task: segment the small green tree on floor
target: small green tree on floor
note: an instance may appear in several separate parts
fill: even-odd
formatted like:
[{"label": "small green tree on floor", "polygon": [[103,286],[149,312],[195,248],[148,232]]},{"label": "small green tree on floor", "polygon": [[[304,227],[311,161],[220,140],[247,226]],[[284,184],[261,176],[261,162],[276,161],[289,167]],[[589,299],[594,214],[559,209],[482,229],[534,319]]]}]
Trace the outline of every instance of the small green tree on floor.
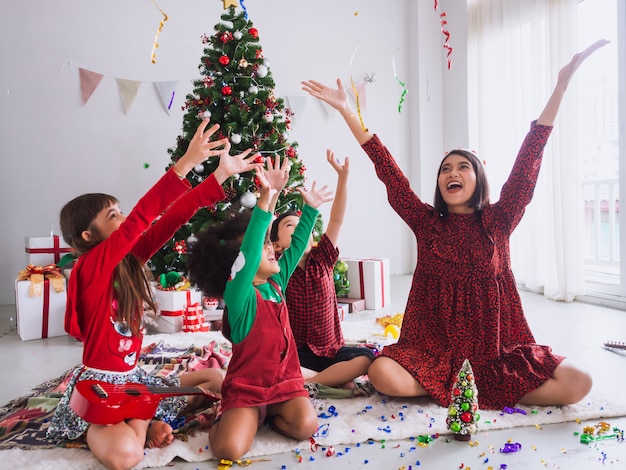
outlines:
[{"label": "small green tree on floor", "polygon": [[[299,210],[303,205],[302,197],[295,189],[304,184],[306,168],[298,156],[297,143],[287,140],[293,112],[285,106],[284,100],[274,95],[275,86],[268,60],[264,58],[258,31],[242,12],[237,13],[234,6],[230,6],[215,26],[212,36],[202,36],[205,46],[199,67],[201,78],[195,81],[193,93],[187,95],[183,108],[185,112],[182,130],[175,147],[168,149],[171,159],[168,168],[181,158],[202,119],[209,116],[212,123],[220,123],[220,129],[215,138],[228,137],[232,145],[231,154],[238,154],[249,148],[262,157],[288,157],[291,164],[289,180],[278,201],[276,212],[280,213],[286,210]],[[196,233],[211,225],[224,219],[227,209],[236,203],[251,208],[256,204],[257,188],[254,173],[233,176],[224,186],[227,198],[215,206],[201,209],[189,222],[178,230],[175,235],[150,261],[150,267],[156,277],[171,272],[186,273],[187,253]],[[198,185],[215,170],[219,159],[213,158],[194,168],[187,177],[192,186]],[[316,228],[320,228],[321,222],[319,218]]]},{"label": "small green tree on floor", "polygon": [[471,439],[471,435],[477,431],[477,423],[480,417],[478,411],[478,391],[476,386],[472,368],[469,360],[465,359],[461,369],[458,374],[456,382],[453,387],[451,395],[451,403],[448,409],[447,424],[448,429],[453,432],[455,439],[464,441]]}]

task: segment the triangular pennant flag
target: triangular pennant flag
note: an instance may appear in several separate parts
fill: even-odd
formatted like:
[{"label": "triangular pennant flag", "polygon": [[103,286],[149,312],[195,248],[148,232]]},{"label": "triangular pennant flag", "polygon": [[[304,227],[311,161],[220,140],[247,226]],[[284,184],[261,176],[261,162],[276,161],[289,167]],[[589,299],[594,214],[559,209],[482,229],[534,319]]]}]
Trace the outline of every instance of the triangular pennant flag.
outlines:
[{"label": "triangular pennant flag", "polygon": [[160,97],[161,102],[167,113],[169,114],[174,101],[175,93],[178,83],[177,81],[161,81],[159,82],[154,82],[155,87]]},{"label": "triangular pennant flag", "polygon": [[292,125],[295,129],[297,122],[303,114],[308,100],[308,95],[289,95],[286,97],[288,104],[288,106],[294,114],[291,118]]},{"label": "triangular pennant flag", "polygon": [[139,89],[141,82],[127,79],[118,78],[116,79],[122,101],[127,115],[133,103]]},{"label": "triangular pennant flag", "polygon": [[104,75],[79,67],[79,72],[81,92],[81,96],[83,105],[85,105],[99,84],[103,76]]}]

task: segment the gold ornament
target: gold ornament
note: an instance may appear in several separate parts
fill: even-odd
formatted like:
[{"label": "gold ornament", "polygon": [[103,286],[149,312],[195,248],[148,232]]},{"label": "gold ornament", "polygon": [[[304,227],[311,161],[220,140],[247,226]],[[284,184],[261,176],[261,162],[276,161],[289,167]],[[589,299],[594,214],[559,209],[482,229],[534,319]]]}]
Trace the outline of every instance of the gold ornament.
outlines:
[{"label": "gold ornament", "polygon": [[239,67],[244,68],[249,66],[249,64],[245,58],[243,58],[238,62]]},{"label": "gold ornament", "polygon": [[228,9],[230,6],[237,7],[237,1],[235,0],[221,0],[223,1],[224,9]]}]

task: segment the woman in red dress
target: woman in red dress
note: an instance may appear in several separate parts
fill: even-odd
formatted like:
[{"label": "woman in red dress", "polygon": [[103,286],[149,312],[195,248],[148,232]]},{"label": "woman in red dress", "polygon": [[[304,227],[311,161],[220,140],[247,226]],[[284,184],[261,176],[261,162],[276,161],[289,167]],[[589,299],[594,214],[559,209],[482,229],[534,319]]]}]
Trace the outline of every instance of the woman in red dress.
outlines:
[{"label": "woman in red dress", "polygon": [[303,90],[338,110],[361,146],[373,162],[378,176],[386,186],[390,204],[416,235],[418,257],[400,336],[396,344],[387,346],[369,368],[368,375],[375,388],[383,394],[406,397],[430,395],[442,406],[448,406],[455,378],[465,359],[470,360],[483,409],[498,409],[518,403],[530,405],[564,405],[579,402],[589,393],[592,383],[590,375],[569,364],[564,357],[553,354],[550,346],[537,345],[526,321],[510,264],[509,238],[531,200],[540,168],[543,150],[550,134],[563,96],[571,78],[581,63],[607,41],[601,40],[579,53],[559,72],[557,84],[541,115],[532,123],[498,202],[490,204],[487,181],[481,162],[471,151],[456,149],[446,154],[439,168],[434,207],[421,201],[387,149],[376,136],[361,127],[358,117],[350,110],[341,80],[335,89],[314,81],[303,82]]}]

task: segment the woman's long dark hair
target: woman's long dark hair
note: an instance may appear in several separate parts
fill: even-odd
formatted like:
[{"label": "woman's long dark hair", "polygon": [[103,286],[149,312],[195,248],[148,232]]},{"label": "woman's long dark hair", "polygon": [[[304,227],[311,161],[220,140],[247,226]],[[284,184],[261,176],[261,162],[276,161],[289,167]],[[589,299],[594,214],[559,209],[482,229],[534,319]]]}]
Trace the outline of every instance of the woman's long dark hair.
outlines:
[{"label": "woman's long dark hair", "polygon": [[[138,336],[141,330],[144,306],[156,312],[157,308],[152,296],[149,283],[149,272],[132,253],[128,253],[116,267],[114,273],[114,281],[116,296],[111,292],[110,303],[116,298],[118,307],[116,317],[117,321],[126,323],[131,329],[133,335]],[[60,226],[63,238],[67,244],[71,246],[79,256],[87,252],[102,241],[101,235],[93,224],[94,220],[101,211],[113,204],[117,204],[118,200],[114,196],[100,193],[88,193],[71,200],[62,209],[60,215]],[[83,240],[82,233],[88,229],[93,235],[91,242]]]},{"label": "woman's long dark hair", "polygon": [[[487,176],[483,164],[473,152],[465,149],[454,149],[447,153],[442,160],[437,173],[437,177],[439,177],[444,163],[449,156],[454,154],[459,155],[467,159],[471,164],[476,175],[476,187],[474,193],[468,202],[468,206],[472,208],[477,212],[489,204],[489,186]],[[442,216],[448,214],[448,207],[442,196],[438,183],[436,185],[434,200],[434,209]]]}]

